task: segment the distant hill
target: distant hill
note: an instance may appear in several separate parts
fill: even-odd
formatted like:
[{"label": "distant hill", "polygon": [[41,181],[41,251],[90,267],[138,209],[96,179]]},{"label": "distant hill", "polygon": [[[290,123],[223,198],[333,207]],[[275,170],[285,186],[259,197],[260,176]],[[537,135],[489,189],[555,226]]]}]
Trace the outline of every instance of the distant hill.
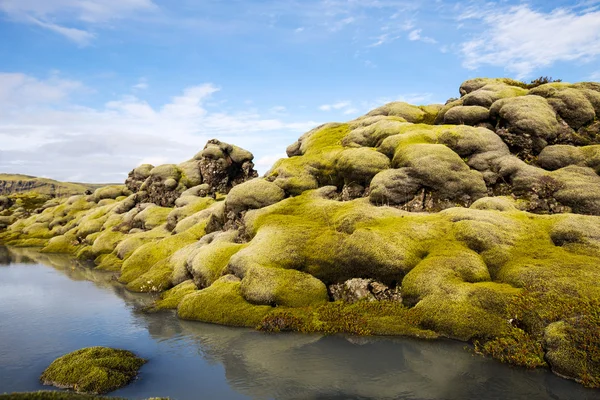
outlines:
[{"label": "distant hill", "polygon": [[87,190],[92,191],[107,184],[92,184],[82,183],[62,182],[50,179],[18,174],[0,174],[0,195],[8,195],[16,193],[22,193],[34,191],[43,194],[60,197],[64,196],[68,196],[76,194],[83,194]]}]

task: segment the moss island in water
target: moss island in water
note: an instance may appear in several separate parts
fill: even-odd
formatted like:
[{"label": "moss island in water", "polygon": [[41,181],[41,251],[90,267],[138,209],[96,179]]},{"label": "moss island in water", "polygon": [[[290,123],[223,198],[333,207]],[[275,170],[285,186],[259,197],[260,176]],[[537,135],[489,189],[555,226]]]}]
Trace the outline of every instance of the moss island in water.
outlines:
[{"label": "moss island in water", "polygon": [[42,374],[40,379],[44,385],[50,385],[66,389],[72,389],[79,393],[90,394],[103,394],[125,386],[136,377],[139,369],[146,361],[128,351],[103,347],[91,347],[78,350],[56,359]]},{"label": "moss island in water", "polygon": [[40,246],[44,252],[70,253],[81,259],[94,259],[98,269],[115,272],[130,291],[161,293],[154,309],[176,308],[179,318],[272,331],[402,335],[429,338],[444,336],[474,343],[476,351],[514,365],[551,368],[553,372],[591,387],[600,386],[600,84],[551,82],[528,85],[515,80],[478,78],[464,82],[460,88],[461,97],[446,104],[417,106],[395,101],[347,123],[329,123],[313,129],[287,148],[288,158],[280,160],[260,179],[253,168],[252,153],[214,139],[191,159],[180,164],[137,166],[123,184],[99,188],[92,194],[52,200],[26,210],[10,197],[0,198],[1,241],[10,246]]}]

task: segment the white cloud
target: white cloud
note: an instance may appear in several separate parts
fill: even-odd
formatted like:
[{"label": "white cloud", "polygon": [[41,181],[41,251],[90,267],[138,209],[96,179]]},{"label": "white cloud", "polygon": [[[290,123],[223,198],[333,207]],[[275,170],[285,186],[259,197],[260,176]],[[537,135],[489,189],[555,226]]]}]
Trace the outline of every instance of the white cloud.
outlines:
[{"label": "white cloud", "polygon": [[328,104],[322,105],[318,108],[322,111],[325,111],[340,110],[348,107],[351,106],[351,102],[347,101],[342,101],[332,104]]},{"label": "white cloud", "polygon": [[0,10],[10,15],[17,16],[21,16],[25,15],[39,17],[60,17],[62,16],[73,17],[79,20],[92,23],[104,22],[112,19],[128,17],[133,13],[144,11],[149,11],[157,9],[157,7],[152,0],[47,0],[0,0]]},{"label": "white cloud", "polygon": [[139,82],[131,87],[135,90],[145,90],[149,88],[149,85],[146,79],[145,78],[141,78],[137,81]]},{"label": "white cloud", "polygon": [[527,4],[507,8],[487,8],[485,12],[479,12],[475,9],[468,9],[458,19],[479,19],[487,26],[482,33],[462,44],[463,64],[467,69],[476,69],[484,65],[504,67],[509,71],[517,74],[518,79],[527,77],[537,69],[549,66],[558,61],[590,61],[600,55],[600,11],[593,11],[581,14],[569,9],[556,9],[548,13],[532,10]]},{"label": "white cloud", "polygon": [[287,112],[287,108],[284,106],[273,106],[269,111],[274,114],[284,114]]},{"label": "white cloud", "polygon": [[422,29],[416,29],[414,30],[413,30],[409,33],[408,38],[411,41],[421,41],[427,43],[434,44],[438,42],[434,39],[426,36],[421,36]]},{"label": "white cloud", "polygon": [[28,106],[45,103],[55,103],[67,98],[73,93],[85,88],[80,82],[60,78],[58,74],[52,74],[47,80],[42,80],[20,73],[0,73],[0,104],[5,107]]},{"label": "white cloud", "polygon": [[73,28],[63,26],[48,22],[44,22],[32,17],[26,19],[28,19],[31,23],[59,34],[76,43],[82,46],[86,46],[93,40],[95,36],[94,34],[84,30]]},{"label": "white cloud", "polygon": [[593,81],[600,81],[600,70],[598,71],[596,71],[589,75],[587,79]]},{"label": "white cloud", "polygon": [[71,93],[86,86],[80,83],[53,77],[43,80],[22,74],[0,74],[0,171],[26,173],[32,175],[46,175],[60,180],[79,175],[83,181],[114,182],[123,181],[128,171],[143,162],[182,162],[203,148],[207,140],[214,138],[246,148],[254,153],[259,159],[266,154],[272,154],[283,149],[303,133],[319,124],[312,121],[286,121],[275,118],[265,118],[256,112],[243,111],[229,113],[208,111],[205,105],[220,89],[209,83],[188,88],[159,107],[152,106],[142,98],[129,95],[108,102],[102,106],[93,108],[67,102]]},{"label": "white cloud", "polygon": [[350,108],[344,111],[344,115],[346,115],[355,114],[359,112],[359,110],[355,108]]},{"label": "white cloud", "polygon": [[88,45],[95,36],[89,29],[77,28],[65,25],[65,23],[73,24],[73,20],[85,25],[91,25],[103,23],[116,19],[135,17],[138,13],[156,10],[157,6],[150,0],[25,0],[0,0],[0,11],[11,17],[15,21],[36,25],[61,35],[81,46]]}]

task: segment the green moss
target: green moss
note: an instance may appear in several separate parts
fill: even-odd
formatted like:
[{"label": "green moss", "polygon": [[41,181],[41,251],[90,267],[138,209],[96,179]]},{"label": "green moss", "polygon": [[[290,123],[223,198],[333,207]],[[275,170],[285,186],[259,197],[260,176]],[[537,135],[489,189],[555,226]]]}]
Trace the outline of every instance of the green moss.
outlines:
[{"label": "green moss", "polygon": [[497,118],[508,128],[509,132],[517,134],[529,135],[547,140],[554,140],[562,129],[557,119],[555,111],[544,97],[529,95],[524,96],[502,99],[494,103],[490,110],[490,117]]},{"label": "green moss", "polygon": [[231,189],[225,201],[227,209],[238,213],[245,210],[262,208],[281,201],[285,196],[285,192],[280,187],[273,183],[262,179],[253,179],[235,186]]},{"label": "green moss", "polygon": [[170,212],[167,217],[167,229],[172,231],[180,221],[201,211],[205,210],[215,203],[215,200],[209,197],[181,196],[176,202],[177,207]]},{"label": "green moss", "polygon": [[115,199],[121,196],[129,196],[131,193],[125,185],[113,185],[109,186],[102,187],[96,190],[93,195],[94,202],[98,202],[104,199]]},{"label": "green moss", "polygon": [[351,130],[348,135],[343,138],[342,142],[345,147],[355,147],[359,146],[366,147],[378,147],[384,139],[390,136],[397,134],[402,127],[413,125],[406,122],[405,118],[382,116],[373,116],[371,117],[364,117],[354,121],[349,124]]},{"label": "green moss", "polygon": [[45,247],[40,251],[50,253],[76,253],[78,249],[80,244],[74,236],[70,235],[62,235],[60,236],[56,236],[50,239]]},{"label": "green moss", "polygon": [[357,183],[363,185],[367,185],[376,174],[383,170],[390,168],[390,161],[387,156],[371,148],[357,148],[355,149],[348,149],[341,152],[338,158],[336,168],[338,172],[344,179],[345,183]]},{"label": "green moss", "polygon": [[242,281],[241,288],[243,297],[253,304],[272,305],[291,307],[302,307],[325,303],[329,300],[326,286],[319,280],[308,274],[294,270],[289,270],[278,268],[268,268],[255,266],[247,271]]},{"label": "green moss", "polygon": [[127,258],[123,264],[119,281],[127,284],[128,289],[134,291],[162,291],[172,287],[171,278],[173,271],[173,267],[168,258],[178,250],[198,240],[198,238],[204,233],[202,228],[202,234],[196,235],[189,231],[184,233],[168,237],[158,242],[150,243],[145,244],[135,250],[129,258]]},{"label": "green moss", "polygon": [[458,106],[452,108],[445,113],[444,118],[444,124],[454,124],[459,125],[463,124],[470,125],[475,125],[479,123],[483,123],[489,119],[489,111],[487,108],[479,106]]},{"label": "green moss", "polygon": [[37,247],[41,248],[45,247],[48,243],[48,239],[43,239],[33,238],[31,239],[20,239],[10,240],[6,241],[6,245],[7,244],[14,247]]},{"label": "green moss", "polygon": [[407,121],[411,123],[423,123],[427,114],[422,108],[403,102],[391,102],[370,112],[366,115],[373,116],[381,115],[390,116],[394,116],[403,118]]},{"label": "green moss", "polygon": [[192,280],[187,280],[172,288],[162,293],[160,299],[155,302],[154,309],[158,310],[165,309],[176,309],[179,304],[183,298],[187,295],[197,291],[198,289]]},{"label": "green moss", "polygon": [[145,230],[150,230],[155,228],[166,223],[169,215],[173,209],[171,208],[153,205],[146,208],[137,214],[134,218],[134,226],[140,225],[141,228]]},{"label": "green moss", "polygon": [[302,156],[279,160],[266,175],[267,179],[275,183],[287,192],[294,195],[299,194],[306,190],[315,189],[320,185],[335,184],[340,182],[340,177],[336,176],[335,166],[337,157],[343,148],[342,141],[349,131],[349,126],[345,124],[328,124],[316,130],[302,141],[301,146]]},{"label": "green moss", "polygon": [[119,258],[126,259],[137,249],[146,243],[155,242],[170,235],[170,233],[162,226],[149,231],[128,234],[115,248],[116,251]]},{"label": "green moss", "polygon": [[123,233],[116,231],[111,230],[107,230],[102,232],[98,238],[93,242],[92,248],[92,252],[96,255],[111,253],[122,240],[126,237]]},{"label": "green moss", "polygon": [[307,333],[322,333],[326,334],[349,333],[360,335],[400,335],[431,339],[438,337],[436,333],[419,327],[419,313],[404,306],[400,303],[388,301],[380,301],[374,302],[360,301],[352,304],[341,302],[331,302],[318,306],[299,308],[292,308],[278,307],[264,317],[256,329],[270,332],[293,331]]},{"label": "green moss", "polygon": [[247,245],[234,243],[226,237],[221,240],[217,239],[195,251],[194,256],[189,259],[189,268],[197,284],[201,287],[209,286],[221,276],[226,269],[231,258],[235,254]]},{"label": "green moss", "polygon": [[572,128],[576,130],[594,121],[596,114],[594,107],[586,95],[585,90],[577,89],[568,84],[562,83],[548,83],[537,87],[531,90],[529,94],[541,96],[547,99],[550,104],[567,124]]},{"label": "green moss", "polygon": [[116,272],[120,271],[122,267],[123,261],[119,258],[114,253],[102,254],[98,255],[95,259],[96,268],[100,270]]},{"label": "green moss", "polygon": [[0,400],[96,400],[100,399],[121,400],[125,400],[124,398],[110,397],[80,394],[70,392],[58,391],[40,391],[36,392],[25,392],[5,394],[0,394]]},{"label": "green moss", "polygon": [[127,385],[136,376],[139,369],[146,361],[137,357],[129,351],[100,347],[91,347],[76,351],[56,359],[43,373],[40,379],[44,384],[57,386],[63,388],[71,388],[78,392],[96,394],[106,393]]},{"label": "green moss", "polygon": [[242,295],[239,281],[229,281],[224,277],[214,283],[208,288],[189,294],[182,299],[177,309],[177,313],[180,318],[224,325],[235,326],[253,327],[257,326],[262,319],[272,308],[268,306],[256,306],[251,304],[244,299]]}]

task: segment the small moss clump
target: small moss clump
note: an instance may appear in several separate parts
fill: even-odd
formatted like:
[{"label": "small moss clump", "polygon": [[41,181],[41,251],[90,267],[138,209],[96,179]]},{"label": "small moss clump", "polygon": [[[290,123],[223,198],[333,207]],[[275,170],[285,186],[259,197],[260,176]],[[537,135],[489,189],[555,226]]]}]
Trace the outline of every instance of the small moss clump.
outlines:
[{"label": "small moss clump", "polygon": [[78,350],[56,359],[43,373],[40,378],[43,384],[72,389],[79,393],[102,394],[115,390],[126,385],[137,376],[138,370],[146,361],[125,350],[121,350],[103,347],[91,347]]}]

